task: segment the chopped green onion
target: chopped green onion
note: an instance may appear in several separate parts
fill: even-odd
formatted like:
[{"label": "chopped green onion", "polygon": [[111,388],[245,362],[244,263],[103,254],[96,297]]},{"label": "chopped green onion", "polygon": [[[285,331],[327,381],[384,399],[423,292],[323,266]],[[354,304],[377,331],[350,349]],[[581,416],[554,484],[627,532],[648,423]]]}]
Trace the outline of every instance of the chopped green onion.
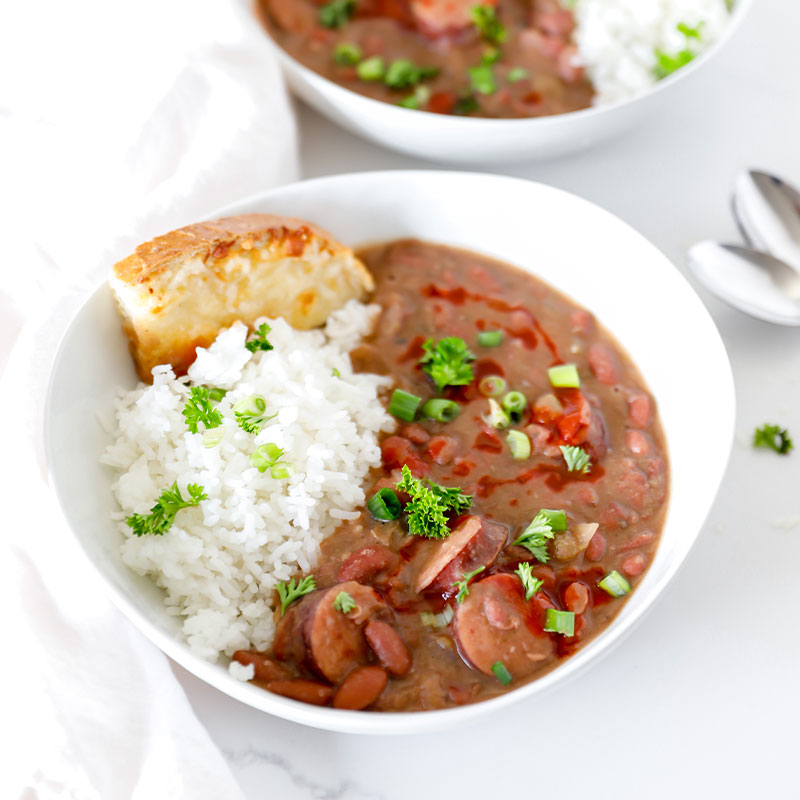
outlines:
[{"label": "chopped green onion", "polygon": [[563,446],[559,446],[565,462],[567,466],[568,471],[575,471],[583,473],[588,473],[592,465],[588,454],[581,447]]},{"label": "chopped green onion", "polygon": [[345,66],[352,66],[357,64],[362,58],[362,50],[356,43],[341,43],[334,49],[333,58],[337,64]]},{"label": "chopped green onion", "polygon": [[341,378],[341,374],[338,368],[333,368],[331,374],[332,377]]},{"label": "chopped green onion", "polygon": [[270,467],[270,474],[273,479],[278,480],[287,479],[292,475],[289,466],[282,463],[277,463]]},{"label": "chopped green onion", "polygon": [[510,673],[503,663],[502,661],[498,661],[490,667],[496,678],[504,685],[509,685],[513,679]]},{"label": "chopped green onion", "polygon": [[558,610],[549,607],[546,611],[546,618],[544,630],[548,632],[557,633],[570,637],[574,635],[574,628],[575,616],[574,612]]},{"label": "chopped green onion", "polygon": [[500,345],[504,338],[504,333],[500,330],[494,330],[492,331],[482,331],[477,334],[477,341],[479,346],[486,347],[496,347]]},{"label": "chopped green onion", "polygon": [[420,621],[424,626],[437,628],[446,627],[452,621],[454,614],[452,607],[446,605],[442,613],[435,614],[428,612],[420,612]]},{"label": "chopped green onion", "polygon": [[558,532],[567,530],[567,521],[565,511],[561,510],[548,509],[542,508],[539,512],[537,516],[543,518],[553,531]]},{"label": "chopped green onion", "polygon": [[509,83],[515,83],[519,81],[523,80],[528,77],[529,73],[526,69],[520,67],[516,67],[511,69],[508,73],[506,78]]},{"label": "chopped green onion", "polygon": [[385,487],[380,489],[371,497],[367,503],[367,507],[373,517],[380,521],[390,521],[398,518],[402,510],[402,506],[394,490]]},{"label": "chopped green onion", "polygon": [[208,397],[211,401],[215,402],[219,402],[227,395],[227,390],[216,387],[208,387]]},{"label": "chopped green onion", "polygon": [[495,63],[499,60],[501,53],[499,49],[495,47],[488,47],[484,52],[482,56],[482,64],[487,65],[491,65]]},{"label": "chopped green onion", "polygon": [[507,384],[504,378],[494,375],[489,375],[482,378],[478,384],[478,389],[481,394],[488,397],[492,397],[500,395],[506,389]]},{"label": "chopped green onion", "polygon": [[502,400],[502,406],[513,422],[519,422],[527,406],[527,400],[524,394],[517,391],[513,391],[506,394]]},{"label": "chopped green onion", "polygon": [[576,364],[570,363],[553,366],[548,371],[548,376],[552,386],[558,388],[580,388],[580,380]]},{"label": "chopped green onion", "polygon": [[438,74],[439,70],[435,67],[418,67],[410,61],[406,59],[399,59],[392,62],[386,71],[384,78],[384,82],[388,87],[398,89],[409,88],[415,86],[422,80],[434,77]]},{"label": "chopped green onion", "polygon": [[219,444],[224,437],[224,427],[218,427],[216,428],[205,430],[202,437],[203,446],[207,448],[212,448]]},{"label": "chopped green onion", "polygon": [[346,614],[353,610],[357,607],[353,597],[347,591],[340,591],[337,595],[333,602],[334,609]]},{"label": "chopped green onion", "polygon": [[469,68],[468,71],[470,79],[470,88],[474,91],[484,95],[492,94],[497,89],[491,65],[482,64],[481,65]]},{"label": "chopped green onion", "polygon": [[266,410],[266,401],[262,396],[255,394],[247,397],[237,403],[233,408],[235,413],[247,416],[259,416]]},{"label": "chopped green onion", "polygon": [[423,416],[441,422],[450,422],[456,418],[461,410],[459,406],[456,402],[450,400],[435,398],[427,401],[422,407],[421,412]]},{"label": "chopped green onion", "polygon": [[630,592],[631,588],[630,584],[625,577],[615,570],[609,573],[597,583],[597,585],[613,597],[621,597]]},{"label": "chopped green onion", "polygon": [[529,458],[531,454],[531,442],[529,438],[523,431],[513,430],[507,434],[507,443],[513,459],[522,460]]},{"label": "chopped green onion", "polygon": [[409,422],[413,421],[417,410],[421,402],[421,398],[417,396],[399,389],[395,389],[393,393],[389,408],[389,413],[404,421]]},{"label": "chopped green onion", "polygon": [[413,94],[406,97],[398,102],[400,106],[414,110],[418,110],[429,101],[431,94],[430,89],[426,86],[419,85],[415,89]]},{"label": "chopped green onion", "polygon": [[250,456],[250,462],[259,472],[263,473],[275,466],[279,459],[284,454],[284,450],[272,442],[268,442],[257,447]]},{"label": "chopped green onion", "polygon": [[497,429],[503,429],[509,427],[511,420],[506,412],[495,399],[489,397],[489,413],[483,418],[488,424]]},{"label": "chopped green onion", "polygon": [[357,70],[358,77],[363,80],[372,81],[382,80],[385,73],[385,65],[383,60],[380,56],[375,56],[358,63]]}]

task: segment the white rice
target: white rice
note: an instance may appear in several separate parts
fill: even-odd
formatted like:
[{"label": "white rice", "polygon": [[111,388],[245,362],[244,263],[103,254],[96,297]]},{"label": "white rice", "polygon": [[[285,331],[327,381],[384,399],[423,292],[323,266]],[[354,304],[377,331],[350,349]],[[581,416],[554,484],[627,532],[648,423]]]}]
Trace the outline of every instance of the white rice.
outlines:
[{"label": "white rice", "polygon": [[[577,26],[574,36],[581,59],[596,90],[595,105],[622,101],[641,94],[657,81],[654,71],[657,50],[673,55],[688,48],[697,53],[715,43],[724,32],[730,16],[725,0],[575,0],[573,8]],[[680,22],[694,29],[700,24],[700,41],[686,38],[678,29]]]},{"label": "white rice", "polygon": [[[122,558],[134,571],[149,576],[164,590],[168,612],[185,617],[182,628],[189,646],[199,655],[211,661],[240,649],[269,647],[274,633],[272,599],[274,584],[315,566],[321,541],[345,519],[353,519],[366,498],[360,485],[370,469],[380,464],[379,431],[391,431],[395,424],[378,399],[378,393],[390,385],[390,378],[352,372],[348,353],[371,328],[379,309],[352,301],[331,316],[324,330],[297,332],[282,320],[266,320],[272,328],[268,338],[274,350],[252,354],[244,347],[248,328],[238,323],[222,332],[210,348],[200,351],[186,378],[176,379],[169,365],[155,368],[153,386],[142,385],[122,396],[117,405],[115,440],[101,459],[120,473],[113,488],[122,511],[116,517],[123,535]],[[209,497],[197,507],[181,510],[165,535],[134,536],[123,520],[132,513],[148,514],[161,492],[176,481],[185,498],[187,483],[199,483]],[[189,394],[189,381],[230,390],[217,407],[224,416],[222,441],[214,447],[204,447],[202,433],[189,433],[182,411]],[[232,406],[253,393],[266,398],[268,414],[278,414],[255,436],[237,427]],[[249,456],[256,446],[271,441],[285,450],[281,460],[291,465],[292,477],[279,481],[251,466]]]}]

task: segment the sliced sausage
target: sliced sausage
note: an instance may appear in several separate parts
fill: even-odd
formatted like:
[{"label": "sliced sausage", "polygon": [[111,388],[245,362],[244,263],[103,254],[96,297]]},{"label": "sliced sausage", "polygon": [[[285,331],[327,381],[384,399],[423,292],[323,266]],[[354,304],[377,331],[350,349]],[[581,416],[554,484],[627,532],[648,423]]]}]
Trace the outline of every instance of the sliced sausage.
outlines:
[{"label": "sliced sausage", "polygon": [[492,675],[492,666],[500,660],[514,679],[526,677],[554,658],[555,650],[551,637],[543,631],[544,609],[534,598],[529,602],[525,602],[523,585],[515,575],[497,573],[471,585],[469,596],[455,609],[454,630],[460,653],[468,663],[487,675]]},{"label": "sliced sausage", "polygon": [[387,683],[388,678],[387,674],[382,668],[374,666],[366,666],[355,669],[344,679],[334,695],[333,704],[335,708],[351,710],[360,710],[366,708],[377,700]]},{"label": "sliced sausage", "polygon": [[[421,31],[430,36],[438,36],[459,31],[472,25],[470,11],[477,4],[472,0],[411,0],[411,9],[417,24]],[[495,6],[498,0],[486,0],[485,5]]]},{"label": "sliced sausage", "polygon": [[315,705],[326,705],[333,695],[333,688],[316,681],[298,678],[294,679],[273,681],[267,684],[267,689],[276,694],[303,702]]},{"label": "sliced sausage", "polygon": [[253,679],[265,682],[273,681],[282,679],[288,676],[288,671],[281,665],[260,653],[252,651],[239,650],[234,653],[233,660],[243,665],[247,666],[252,665],[254,669]]},{"label": "sliced sausage", "polygon": [[[472,571],[479,566],[487,566],[495,560],[507,537],[507,529],[498,523],[488,521],[476,516],[467,516],[445,540],[430,544],[430,553],[420,569],[414,584],[415,591],[419,593],[429,588],[435,591],[440,591],[448,587],[466,572]],[[452,573],[457,575],[450,580]]]},{"label": "sliced sausage", "polygon": [[[367,662],[367,650],[362,630],[364,623],[378,611],[385,609],[384,604],[374,590],[353,581],[348,581],[322,591],[304,626],[304,633],[310,667],[333,683],[337,683],[354,668]],[[356,607],[346,614],[334,608],[334,602],[339,592],[348,592],[356,603]]]},{"label": "sliced sausage", "polygon": [[398,560],[397,555],[387,548],[379,545],[372,545],[363,548],[353,553],[344,560],[340,566],[337,575],[338,581],[343,582],[354,580],[360,582],[366,581],[378,573],[397,566]]},{"label": "sliced sausage", "polygon": [[368,644],[376,656],[382,667],[395,676],[403,676],[410,670],[412,662],[410,653],[402,638],[392,626],[385,622],[378,620],[370,620],[364,628],[364,634]]}]

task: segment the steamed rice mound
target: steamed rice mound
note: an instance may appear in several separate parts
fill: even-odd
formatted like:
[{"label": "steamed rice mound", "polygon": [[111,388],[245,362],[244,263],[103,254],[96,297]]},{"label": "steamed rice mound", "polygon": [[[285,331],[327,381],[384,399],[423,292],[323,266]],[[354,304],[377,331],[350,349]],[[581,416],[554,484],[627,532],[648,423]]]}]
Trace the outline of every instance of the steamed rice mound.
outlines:
[{"label": "steamed rice mound", "polygon": [[[273,588],[299,571],[314,569],[321,541],[344,520],[357,518],[366,498],[361,485],[370,469],[380,464],[379,432],[392,430],[395,424],[378,399],[392,381],[386,377],[353,373],[348,352],[369,332],[380,309],[352,301],[331,315],[324,330],[296,331],[281,319],[269,320],[271,351],[251,353],[244,347],[249,330],[239,322],[222,332],[208,349],[198,349],[198,357],[185,378],[176,378],[170,366],[155,367],[153,384],[125,393],[117,403],[115,438],[102,460],[120,473],[113,488],[122,511],[118,515],[123,561],[139,574],[148,575],[164,590],[168,613],[185,617],[182,630],[193,652],[211,661],[240,649],[266,649],[273,639]],[[197,507],[181,510],[165,535],[134,536],[124,520],[132,513],[148,514],[158,497],[175,480],[186,498],[186,484],[199,483],[209,497]],[[216,406],[223,414],[220,443],[206,448],[202,433],[190,433],[182,413],[191,383],[228,389],[227,395]],[[236,403],[254,393],[266,398],[266,415],[275,415],[256,436],[239,428],[232,409]],[[290,466],[291,477],[279,481],[251,466],[249,456],[257,446],[271,441],[284,450],[281,460]]]}]

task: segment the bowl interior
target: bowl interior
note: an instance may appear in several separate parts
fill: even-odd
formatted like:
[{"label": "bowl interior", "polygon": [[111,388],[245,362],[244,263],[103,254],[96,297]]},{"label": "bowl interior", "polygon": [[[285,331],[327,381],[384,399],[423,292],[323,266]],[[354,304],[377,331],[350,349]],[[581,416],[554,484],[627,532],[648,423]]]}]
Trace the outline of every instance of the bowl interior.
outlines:
[{"label": "bowl interior", "polygon": [[[391,733],[450,727],[462,719],[538,693],[576,672],[616,642],[638,620],[675,573],[701,529],[726,465],[733,434],[734,398],[732,377],[724,347],[707,312],[686,281],[660,252],[619,219],[580,198],[540,184],[499,176],[442,172],[387,172],[346,175],[300,183],[247,199],[218,211],[212,217],[256,211],[298,216],[317,222],[351,247],[407,235],[482,252],[529,270],[591,310],[633,357],[656,399],[671,459],[671,501],[661,544],[647,575],[611,627],[546,677],[496,699],[448,711],[383,715],[313,708],[230,679],[224,667],[198,660],[178,638],[180,623],[165,612],[160,593],[149,580],[135,575],[119,560],[120,535],[112,522],[111,471],[97,461],[111,437],[101,421],[110,422],[113,399],[119,388],[131,389],[137,381],[109,290],[104,285],[86,302],[66,334],[53,369],[46,408],[46,443],[51,476],[67,520],[89,559],[104,578],[119,606],[158,646],[198,676],[240,700],[277,715],[319,727],[352,732]],[[714,415],[696,413],[696,394],[703,387],[714,387]]]}]

